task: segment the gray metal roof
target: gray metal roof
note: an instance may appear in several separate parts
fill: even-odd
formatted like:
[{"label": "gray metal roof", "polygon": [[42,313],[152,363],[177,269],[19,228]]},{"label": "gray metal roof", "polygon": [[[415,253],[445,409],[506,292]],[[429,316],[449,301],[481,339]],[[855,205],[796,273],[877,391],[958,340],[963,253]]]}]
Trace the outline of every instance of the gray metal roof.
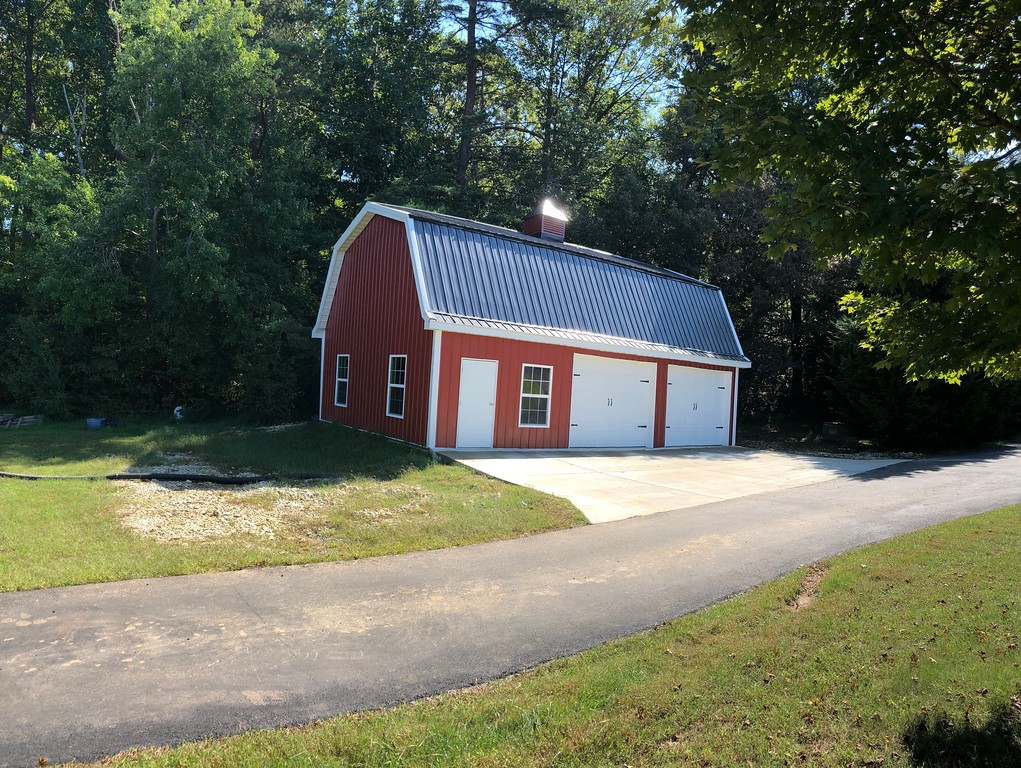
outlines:
[{"label": "gray metal roof", "polygon": [[388,206],[412,217],[426,295],[425,312],[448,323],[552,336],[569,340],[611,342],[626,348],[688,353],[721,361],[746,362],[719,288],[680,274],[596,250],[569,244],[552,243],[504,228],[410,208]]}]

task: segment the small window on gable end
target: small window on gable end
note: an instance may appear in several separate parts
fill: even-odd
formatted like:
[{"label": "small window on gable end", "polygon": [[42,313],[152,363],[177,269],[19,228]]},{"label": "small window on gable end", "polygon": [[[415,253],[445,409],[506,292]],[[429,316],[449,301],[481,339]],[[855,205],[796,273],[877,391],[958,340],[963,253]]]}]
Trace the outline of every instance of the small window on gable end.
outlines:
[{"label": "small window on gable end", "polygon": [[546,366],[524,364],[522,370],[522,380],[520,406],[519,427],[549,427],[549,409],[552,373],[552,367]]},{"label": "small window on gable end", "polygon": [[350,361],[350,356],[346,354],[337,354],[336,375],[335,400],[335,406],[346,407],[348,404],[348,393]]},{"label": "small window on gable end", "polygon": [[403,418],[405,409],[405,394],[407,370],[407,355],[391,355],[389,359],[388,393],[387,402],[387,416],[398,418]]}]

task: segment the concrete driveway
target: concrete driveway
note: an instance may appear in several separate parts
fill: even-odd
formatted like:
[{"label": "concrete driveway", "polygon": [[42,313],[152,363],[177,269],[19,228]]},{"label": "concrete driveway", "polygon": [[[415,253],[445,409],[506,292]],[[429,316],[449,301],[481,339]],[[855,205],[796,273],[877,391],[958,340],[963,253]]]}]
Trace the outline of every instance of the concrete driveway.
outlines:
[{"label": "concrete driveway", "polygon": [[797,455],[738,447],[646,450],[466,451],[442,451],[443,455],[490,476],[569,499],[592,523],[602,523],[671,510],[688,508],[765,492],[808,485],[864,473],[899,462],[892,459],[864,460]]}]

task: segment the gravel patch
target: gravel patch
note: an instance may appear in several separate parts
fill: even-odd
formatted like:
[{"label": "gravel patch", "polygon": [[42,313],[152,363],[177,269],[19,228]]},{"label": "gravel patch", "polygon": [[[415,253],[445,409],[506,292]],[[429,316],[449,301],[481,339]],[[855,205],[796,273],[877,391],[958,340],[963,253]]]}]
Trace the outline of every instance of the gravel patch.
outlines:
[{"label": "gravel patch", "polygon": [[129,500],[121,511],[125,526],[143,536],[161,541],[200,541],[243,534],[273,539],[301,522],[315,519],[329,508],[332,494],[322,489],[261,483],[227,488],[210,484],[183,482],[153,482],[115,481],[115,485],[123,489]]},{"label": "gravel patch", "polygon": [[232,470],[228,472],[224,472],[206,463],[196,460],[191,454],[177,453],[159,453],[161,464],[139,466],[135,465],[127,468],[126,472],[133,474],[171,474],[175,473],[185,475],[225,475],[233,477],[257,477],[257,473],[246,470]]},{"label": "gravel patch", "polygon": [[[124,480],[114,482],[126,499],[120,510],[124,526],[142,536],[164,542],[196,542],[241,535],[272,539],[296,535],[323,539],[318,527],[340,515],[357,525],[391,525],[407,514],[423,514],[422,505],[429,496],[421,487],[406,484],[294,482],[285,484],[265,481],[232,486],[182,481],[145,482]],[[161,454],[160,459],[165,464],[129,468],[132,473],[222,474],[188,454]],[[245,472],[231,472],[234,477],[255,476]]]}]

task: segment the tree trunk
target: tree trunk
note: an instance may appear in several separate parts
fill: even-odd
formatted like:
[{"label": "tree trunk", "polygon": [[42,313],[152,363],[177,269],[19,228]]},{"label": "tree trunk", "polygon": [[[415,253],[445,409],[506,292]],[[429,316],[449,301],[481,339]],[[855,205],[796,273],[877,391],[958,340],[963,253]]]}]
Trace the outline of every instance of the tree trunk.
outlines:
[{"label": "tree trunk", "polygon": [[475,110],[477,94],[479,65],[477,45],[478,0],[467,0],[468,13],[466,28],[466,91],[456,169],[456,184],[461,187],[467,186],[467,173],[473,143]]},{"label": "tree trunk", "polygon": [[800,285],[796,284],[790,299],[790,335],[791,351],[791,389],[790,394],[795,405],[799,406],[804,403],[804,377],[803,372],[804,356],[802,332],[803,322],[803,304]]},{"label": "tree trunk", "polygon": [[553,179],[556,159],[554,145],[555,122],[557,110],[557,89],[554,82],[559,78],[557,39],[557,32],[553,31],[551,35],[548,79],[543,99],[541,162],[541,176],[544,187],[543,193],[550,193]]},{"label": "tree trunk", "polygon": [[32,147],[31,139],[35,129],[36,107],[34,64],[34,40],[37,18],[33,6],[33,0],[26,0],[26,25],[24,66],[25,88],[25,112],[23,146],[23,151],[26,158],[30,156]]}]

